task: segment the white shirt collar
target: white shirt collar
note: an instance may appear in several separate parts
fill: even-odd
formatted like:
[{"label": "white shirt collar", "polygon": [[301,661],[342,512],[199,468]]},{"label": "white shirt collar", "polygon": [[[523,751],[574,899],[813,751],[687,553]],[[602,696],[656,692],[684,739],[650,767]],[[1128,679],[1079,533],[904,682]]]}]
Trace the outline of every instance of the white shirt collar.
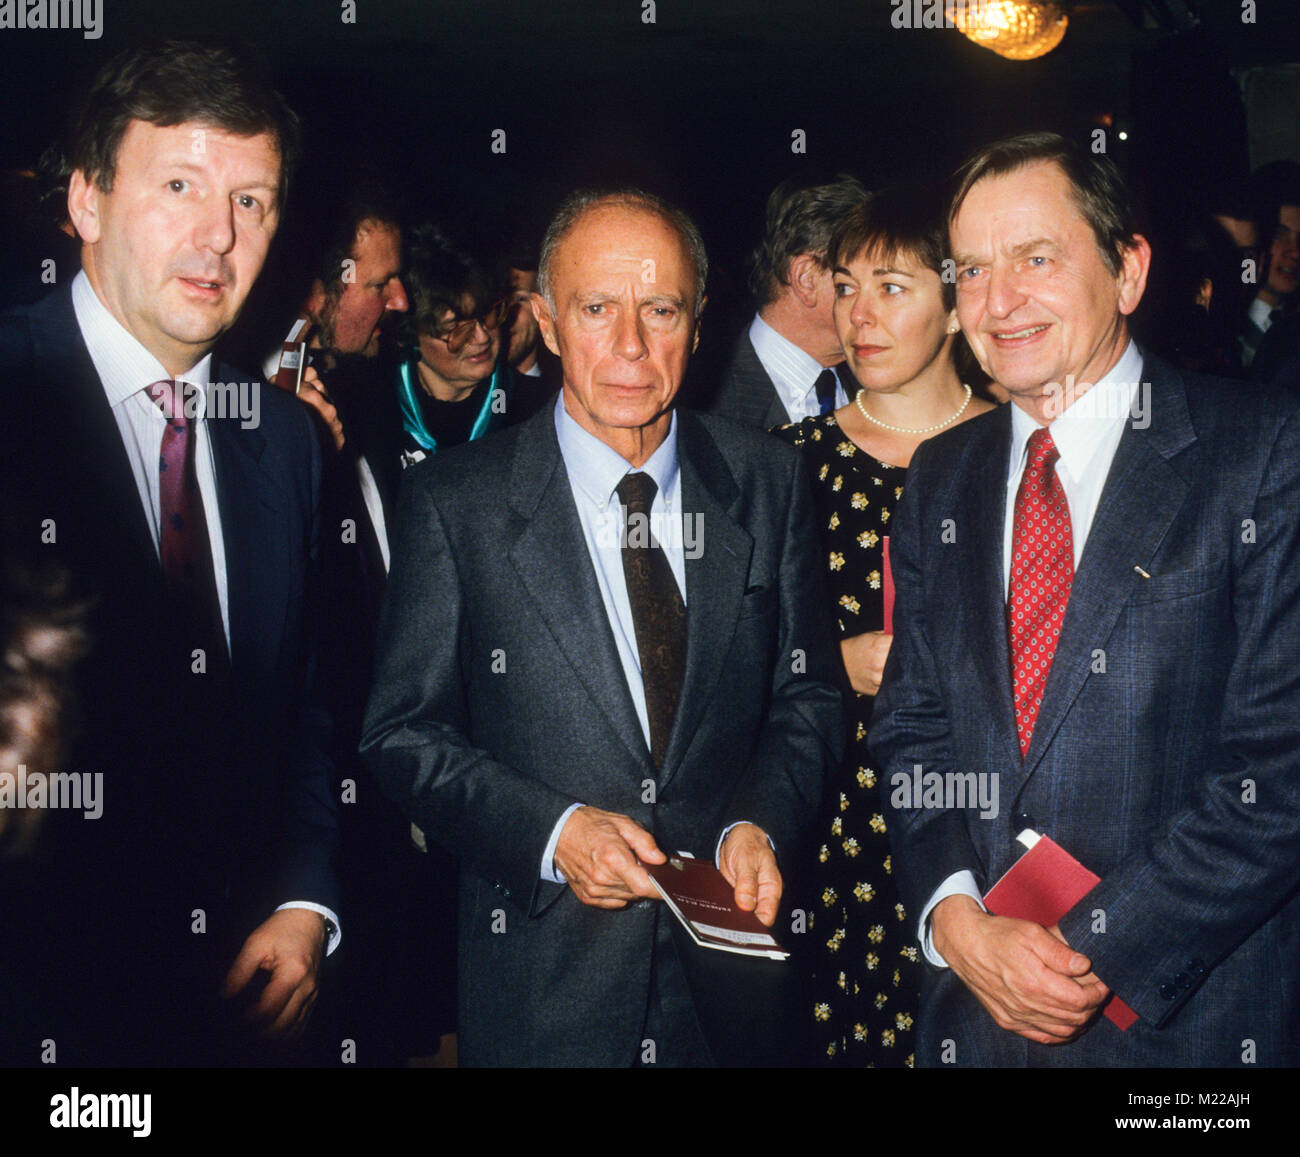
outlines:
[{"label": "white shirt collar", "polygon": [[748,331],[750,340],[760,361],[772,380],[782,401],[788,412],[803,411],[810,395],[814,392],[817,379],[827,367],[769,325],[756,314]]},{"label": "white shirt collar", "polygon": [[[97,295],[83,269],[74,279],[71,291],[73,307],[82,336],[111,406],[116,407],[152,383],[172,379],[162,365],[110,312]],[[204,417],[212,358],[209,352],[179,379],[200,386],[198,416]]]},{"label": "white shirt collar", "polygon": [[1253,298],[1248,307],[1248,316],[1261,331],[1267,332],[1272,323],[1272,314],[1276,308],[1257,296]]},{"label": "white shirt collar", "polygon": [[[1108,373],[1055,418],[1051,424],[1052,440],[1060,455],[1060,463],[1073,479],[1082,479],[1096,455],[1113,439],[1117,441],[1126,422],[1134,417],[1133,404],[1141,383],[1143,359],[1135,344],[1130,340],[1123,354]],[[1041,426],[1019,406],[1012,403],[1012,438],[1008,477],[1015,479],[1023,466],[1029,438]]]}]

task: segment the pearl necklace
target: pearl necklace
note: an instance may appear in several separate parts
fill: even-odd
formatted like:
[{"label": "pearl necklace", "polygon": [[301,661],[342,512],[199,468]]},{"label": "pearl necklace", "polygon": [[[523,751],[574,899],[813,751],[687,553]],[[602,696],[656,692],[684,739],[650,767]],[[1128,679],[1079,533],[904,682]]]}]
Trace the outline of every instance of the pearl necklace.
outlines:
[{"label": "pearl necklace", "polygon": [[942,422],[919,428],[903,427],[889,424],[875,418],[868,413],[862,401],[862,395],[865,391],[860,389],[855,396],[855,403],[862,416],[869,422],[883,429],[904,434],[928,434],[942,429],[957,420],[966,410],[972,397],[972,390],[969,384],[963,384],[965,395],[964,401],[954,413]]}]

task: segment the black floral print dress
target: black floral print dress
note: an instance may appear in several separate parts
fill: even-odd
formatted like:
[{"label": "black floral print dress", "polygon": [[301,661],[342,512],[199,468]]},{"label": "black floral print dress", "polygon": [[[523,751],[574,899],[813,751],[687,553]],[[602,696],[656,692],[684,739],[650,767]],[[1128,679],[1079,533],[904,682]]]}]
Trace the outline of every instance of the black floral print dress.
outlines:
[{"label": "black floral print dress", "polygon": [[[915,921],[904,912],[893,877],[889,843],[881,803],[882,788],[865,744],[875,697],[857,694],[845,702],[848,727],[845,761],[829,788],[817,838],[808,934],[813,937],[811,991],[815,1038],[827,1065],[855,1067],[912,1067],[914,1053],[914,1028],[920,981],[920,951],[915,939]],[[831,413],[780,428],[773,433],[803,452],[810,475],[836,622],[843,638],[883,628],[883,540],[906,477],[906,469],[878,461],[847,438]]]}]

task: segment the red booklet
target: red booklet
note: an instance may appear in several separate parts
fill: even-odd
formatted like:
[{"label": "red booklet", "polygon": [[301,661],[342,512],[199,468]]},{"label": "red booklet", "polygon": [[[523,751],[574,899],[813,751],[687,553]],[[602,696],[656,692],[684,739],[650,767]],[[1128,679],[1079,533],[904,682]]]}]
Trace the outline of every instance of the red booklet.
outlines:
[{"label": "red booklet", "polygon": [[734,904],[734,890],[719,870],[710,863],[679,853],[660,865],[642,864],[665,901],[698,945],[744,955],[761,956],[783,960],[789,955],[753,913],[743,911]]},{"label": "red booklet", "polygon": [[890,556],[890,536],[884,536],[883,542],[882,586],[883,602],[883,622],[882,631],[886,634],[893,634],[892,625],[894,602],[895,595]]},{"label": "red booklet", "polygon": [[[1101,881],[1098,877],[1047,836],[1027,830],[1016,837],[1029,849],[991,888],[983,900],[987,910],[994,915],[1029,920],[1047,927],[1054,925]],[[1112,995],[1104,1009],[1105,1014],[1122,1032],[1138,1019],[1137,1014],[1117,996]]]}]

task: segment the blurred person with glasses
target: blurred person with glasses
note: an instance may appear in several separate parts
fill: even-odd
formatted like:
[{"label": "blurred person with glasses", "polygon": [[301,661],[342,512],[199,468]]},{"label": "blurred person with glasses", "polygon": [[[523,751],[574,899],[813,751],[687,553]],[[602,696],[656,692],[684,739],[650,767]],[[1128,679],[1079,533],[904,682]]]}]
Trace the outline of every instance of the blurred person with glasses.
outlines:
[{"label": "blurred person with glasses", "polygon": [[427,225],[414,230],[408,253],[406,277],[412,309],[404,320],[404,344],[409,352],[399,365],[397,388],[403,423],[404,465],[410,465],[443,448],[473,441],[524,418],[532,410],[518,405],[518,377],[502,356],[503,326],[512,304],[509,292],[493,284],[475,259],[448,240],[436,227]]}]

